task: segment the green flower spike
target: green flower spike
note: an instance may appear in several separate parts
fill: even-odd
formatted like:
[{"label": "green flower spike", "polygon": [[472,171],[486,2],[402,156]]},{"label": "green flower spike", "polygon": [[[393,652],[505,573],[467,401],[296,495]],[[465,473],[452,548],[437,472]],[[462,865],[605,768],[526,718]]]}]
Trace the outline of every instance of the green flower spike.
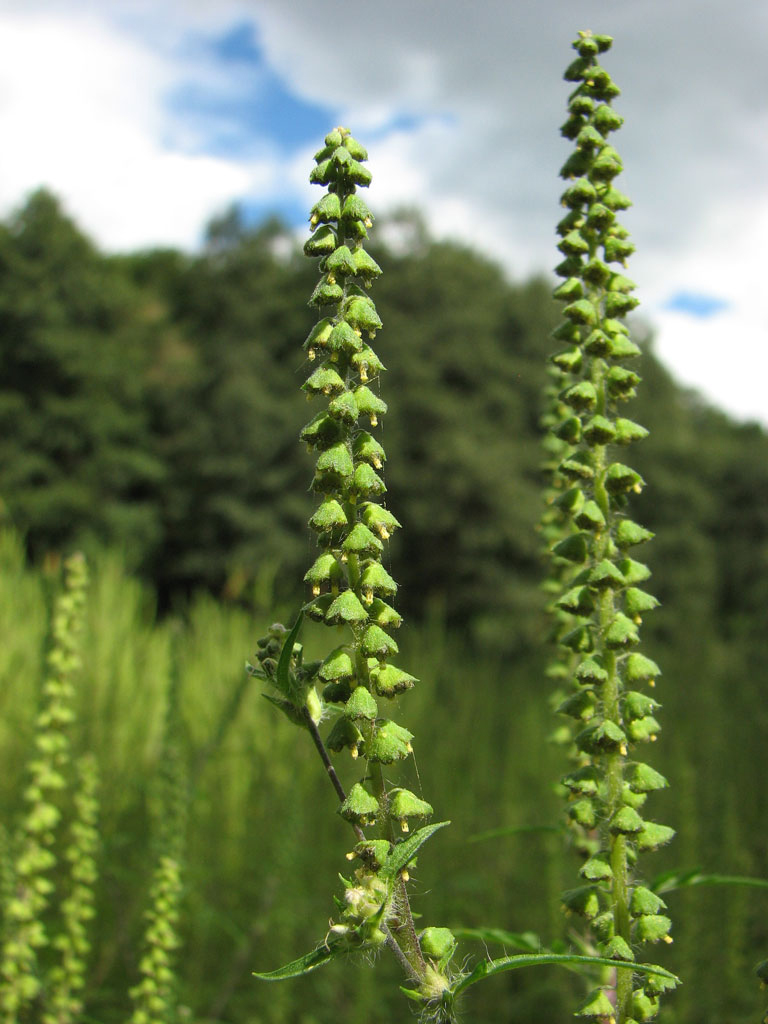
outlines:
[{"label": "green flower spike", "polygon": [[[645,429],[619,415],[620,406],[633,396],[641,379],[626,363],[639,353],[621,319],[635,308],[634,284],[621,271],[633,248],[616,215],[630,203],[612,184],[623,164],[608,138],[623,122],[610,105],[618,90],[596,56],[610,48],[610,38],[582,32],[573,45],[578,55],[564,76],[575,84],[562,134],[576,144],[561,173],[567,184],[561,200],[567,211],[558,228],[563,259],[556,272],[564,279],[554,292],[563,305],[564,322],[553,334],[570,347],[556,353],[548,409],[551,485],[546,537],[553,557],[555,636],[561,651],[558,677],[570,679],[571,690],[558,694],[559,709],[578,724],[588,722],[574,737],[579,767],[563,780],[574,796],[568,813],[572,828],[598,836],[599,848],[581,870],[592,885],[567,894],[567,907],[589,919],[601,953],[632,961],[638,943],[669,939],[670,920],[657,912],[660,905],[649,891],[633,884],[633,867],[638,851],[654,849],[671,838],[672,829],[644,820],[640,810],[646,794],[667,784],[661,775],[637,760],[634,746],[655,739],[660,727],[654,716],[658,706],[644,691],[660,672],[654,662],[639,652],[641,616],[658,605],[652,596],[636,586],[651,575],[646,566],[626,556],[626,550],[649,540],[653,534],[627,516],[628,499],[643,487],[642,477],[625,462],[629,444],[646,436]],[[634,986],[631,969],[617,971],[614,1006],[601,989],[594,992],[578,1013],[583,1016],[613,1018],[620,1024],[656,1013],[657,998]]]},{"label": "green flower spike", "polygon": [[[334,648],[309,677],[296,641],[299,622],[288,639],[284,631],[260,642],[260,669],[252,669],[279,691],[279,696],[266,695],[293,721],[309,730],[341,801],[340,814],[352,825],[359,841],[353,855],[363,861],[354,881],[346,883],[342,920],[332,926],[325,944],[300,962],[307,970],[346,950],[389,945],[426,1003],[447,986],[447,956],[422,951],[413,923],[406,886],[407,866],[416,850],[439,826],[424,826],[404,840],[409,818],[431,816],[432,806],[402,787],[388,791],[382,768],[410,757],[412,733],[380,714],[378,703],[403,693],[418,681],[391,663],[399,648],[392,635],[402,619],[391,605],[398,585],[383,565],[387,541],[400,524],[384,503],[386,454],[377,431],[388,408],[378,391],[384,366],[372,347],[382,323],[369,291],[382,270],[363,248],[374,218],[357,190],[370,184],[366,150],[342,127],[327,135],[309,180],[326,187],[326,194],[313,206],[304,254],[317,261],[320,279],[309,301],[320,317],[304,343],[310,371],[303,387],[308,399],[323,404],[299,435],[317,458],[312,488],[321,498],[309,522],[321,549],[303,578],[310,591],[304,613],[335,628]],[[327,751],[346,756],[345,748],[354,759],[365,762],[363,777],[345,794]],[[327,714],[337,716],[324,742],[317,727]],[[295,964],[269,976],[288,977]],[[375,838],[368,838],[361,829],[375,828]]]}]

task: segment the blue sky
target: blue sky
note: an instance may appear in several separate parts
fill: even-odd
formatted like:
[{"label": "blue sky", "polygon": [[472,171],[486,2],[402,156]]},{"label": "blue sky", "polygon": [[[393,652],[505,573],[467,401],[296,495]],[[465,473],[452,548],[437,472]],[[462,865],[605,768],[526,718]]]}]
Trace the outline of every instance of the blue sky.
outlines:
[{"label": "blue sky", "polygon": [[8,157],[0,181],[0,214],[5,214],[38,184],[54,189],[81,225],[108,251],[167,244],[195,248],[210,217],[240,201],[253,219],[277,210],[298,231],[314,198],[307,179],[313,153],[330,127],[343,122],[368,146],[374,178],[369,201],[380,217],[402,205],[420,207],[435,236],[458,238],[481,249],[517,277],[552,268],[560,183],[556,173],[569,148],[558,136],[569,88],[560,80],[577,28],[611,31],[617,42],[604,61],[624,92],[615,105],[627,121],[615,140],[628,168],[620,183],[635,201],[625,218],[638,250],[628,270],[639,285],[642,314],[655,326],[657,351],[679,377],[734,413],[768,422],[768,404],[758,383],[766,369],[768,318],[762,307],[763,236],[768,228],[768,72],[768,7],[725,6],[717,0],[648,0],[619,6],[609,0],[549,0],[546,6],[486,0],[467,18],[465,5],[449,0],[358,0],[354,7],[341,0],[165,0],[0,0],[0,125]]}]

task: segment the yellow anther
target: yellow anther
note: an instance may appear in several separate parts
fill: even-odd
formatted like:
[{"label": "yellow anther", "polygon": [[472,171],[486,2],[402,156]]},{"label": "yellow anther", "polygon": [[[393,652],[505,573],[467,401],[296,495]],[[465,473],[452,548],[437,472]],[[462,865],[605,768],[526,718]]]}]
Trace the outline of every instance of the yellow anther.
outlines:
[{"label": "yellow anther", "polygon": [[360,380],[364,383],[368,381],[367,364],[363,363],[360,367]]},{"label": "yellow anther", "polygon": [[378,419],[376,414],[372,413],[370,416],[370,424],[373,428],[374,427],[378,425]]},{"label": "yellow anther", "polygon": [[619,748],[619,751],[623,757],[627,755],[627,748],[626,744],[622,743]]},{"label": "yellow anther", "polygon": [[315,583],[312,587],[312,594],[316,597],[320,595],[321,589],[319,585]]},{"label": "yellow anther", "polygon": [[310,361],[314,361],[316,357],[316,353],[314,348],[310,348],[308,351],[308,358]]},{"label": "yellow anther", "polygon": [[382,525],[379,530],[380,537],[385,540],[389,539],[390,535],[386,527]]},{"label": "yellow anther", "polygon": [[404,817],[400,822],[401,830],[405,833],[409,832],[409,826],[407,821]]},{"label": "yellow anther", "polygon": [[351,748],[351,756],[353,760],[354,760],[358,759],[359,753],[358,749],[356,746]]},{"label": "yellow anther", "polygon": [[377,456],[373,456],[371,461],[375,469],[382,469],[382,464],[380,458]]}]

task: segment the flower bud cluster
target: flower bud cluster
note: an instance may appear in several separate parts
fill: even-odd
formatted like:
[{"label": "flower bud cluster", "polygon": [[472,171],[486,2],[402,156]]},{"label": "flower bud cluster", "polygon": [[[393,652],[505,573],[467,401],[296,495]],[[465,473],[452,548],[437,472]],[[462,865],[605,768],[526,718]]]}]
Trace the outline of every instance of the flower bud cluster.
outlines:
[{"label": "flower bud cluster", "polygon": [[368,153],[344,128],[337,128],[327,136],[309,180],[328,189],[311,210],[312,233],[303,250],[319,260],[320,280],[309,301],[321,314],[304,345],[312,369],[302,389],[324,405],[300,434],[317,458],[312,487],[321,500],[309,522],[321,551],[304,577],[312,596],[304,611],[311,619],[347,629],[347,639],[324,659],[317,672],[323,700],[340,711],[325,743],[332,752],[348,749],[353,758],[366,758],[366,777],[352,789],[340,812],[353,823],[380,825],[395,818],[407,832],[409,817],[431,815],[432,807],[404,789],[385,793],[380,767],[410,756],[412,733],[380,713],[379,704],[411,688],[417,680],[391,662],[399,650],[393,634],[402,620],[390,603],[398,586],[382,563],[387,541],[400,524],[384,503],[386,453],[374,433],[388,407],[378,394],[378,379],[384,367],[371,346],[382,324],[368,290],[382,271],[363,246],[373,219],[358,189],[368,185],[372,177],[364,164]]},{"label": "flower bud cluster", "polygon": [[[69,784],[70,752],[69,729],[74,719],[72,677],[81,664],[79,635],[83,620],[87,583],[87,568],[84,558],[78,554],[66,559],[64,588],[55,603],[51,627],[52,641],[47,660],[42,705],[35,724],[35,754],[29,765],[29,781],[23,794],[27,810],[21,826],[20,849],[13,865],[14,895],[3,908],[4,939],[0,956],[0,1022],[15,1022],[40,995],[44,985],[38,960],[39,951],[51,942],[43,920],[55,889],[52,877],[56,864],[55,843],[62,816],[58,799]],[[90,897],[80,890],[78,905],[71,907],[79,951],[73,960],[67,958],[68,948],[62,947],[64,977],[58,972],[52,981],[76,992],[82,985],[82,956],[87,950],[87,940],[79,927],[90,914]],[[79,808],[85,832],[80,835],[81,848],[68,858],[73,868],[81,862],[88,877],[81,880],[91,887],[93,835],[90,831],[93,795],[81,789],[86,805]]]},{"label": "flower bud cluster", "polygon": [[[643,818],[647,794],[666,785],[666,780],[640,759],[639,745],[655,740],[660,728],[655,714],[659,706],[651,694],[659,668],[638,650],[640,619],[659,602],[642,587],[651,573],[633,554],[652,534],[628,517],[628,498],[644,486],[640,475],[625,463],[622,450],[648,432],[620,414],[621,404],[632,397],[640,380],[630,363],[640,353],[622,319],[637,306],[633,283],[621,271],[634,248],[616,216],[631,203],[614,185],[623,163],[608,138],[623,122],[610,104],[619,91],[597,57],[611,46],[611,38],[583,32],[573,45],[578,54],[564,76],[577,85],[569,98],[569,115],[561,131],[576,147],[560,172],[568,184],[561,199],[566,212],[557,227],[562,260],[555,271],[563,279],[553,294],[564,303],[564,320],[553,335],[563,346],[552,358],[561,386],[550,415],[558,461],[552,479],[559,492],[552,505],[560,517],[560,539],[551,547],[555,572],[562,588],[555,602],[559,617],[557,632],[571,687],[558,710],[571,719],[579,762],[563,781],[570,795],[568,815],[583,837],[582,886],[565,894],[565,908],[587,919],[604,955],[632,962],[637,944],[669,939],[670,922],[660,899],[633,879],[633,868],[638,852],[657,848],[673,836],[672,829]],[[633,989],[631,972],[618,972],[616,1012],[618,1019],[647,1020],[657,1012],[659,976],[645,975]],[[595,1009],[582,1008],[582,1016],[608,1017],[607,1000],[594,996]]]}]

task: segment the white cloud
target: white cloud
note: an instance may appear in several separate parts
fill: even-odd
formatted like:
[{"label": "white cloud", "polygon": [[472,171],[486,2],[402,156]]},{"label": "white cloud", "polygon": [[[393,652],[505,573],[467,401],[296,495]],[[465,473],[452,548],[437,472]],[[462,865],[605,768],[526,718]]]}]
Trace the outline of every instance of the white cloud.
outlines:
[{"label": "white cloud", "polygon": [[244,193],[272,189],[275,175],[270,163],[243,165],[232,161],[170,149],[163,143],[170,129],[164,121],[163,97],[180,71],[125,34],[90,16],[38,15],[0,15],[0,135],[5,141],[6,156],[0,186],[0,205],[5,213],[31,189],[44,184],[62,197],[69,212],[108,249],[124,249],[153,244],[191,246],[197,243],[201,227],[213,209]]},{"label": "white cloud", "polygon": [[[102,245],[114,250],[154,244],[192,246],[209,215],[234,198],[294,198],[309,206],[317,193],[306,182],[312,146],[283,163],[266,139],[257,161],[205,155],[201,138],[169,117],[165,98],[181,81],[212,81],[218,91],[228,86],[221,67],[203,66],[178,44],[193,31],[217,35],[243,19],[253,19],[266,59],[298,95],[342,111],[342,119],[371,149],[371,205],[379,215],[399,205],[419,206],[434,234],[457,236],[504,262],[514,276],[549,269],[557,262],[553,224],[557,216],[558,168],[569,148],[556,134],[569,88],[559,79],[576,29],[589,25],[615,33],[616,49],[604,59],[624,91],[616,106],[628,119],[616,142],[628,169],[620,184],[637,203],[625,219],[639,249],[629,271],[641,284],[642,310],[658,329],[658,351],[679,376],[740,415],[768,416],[757,382],[765,376],[765,318],[757,272],[764,262],[759,232],[767,230],[763,189],[768,166],[768,132],[764,63],[768,12],[703,0],[649,0],[606,8],[605,0],[582,0],[575,24],[570,0],[554,0],[546,6],[487,0],[467,15],[465,4],[361,0],[351,13],[347,0],[167,0],[0,0],[0,126],[7,156],[0,182],[0,214],[31,188],[46,183],[63,197],[70,212]],[[681,289],[729,300],[729,309],[705,322],[663,309],[670,296]]]}]

